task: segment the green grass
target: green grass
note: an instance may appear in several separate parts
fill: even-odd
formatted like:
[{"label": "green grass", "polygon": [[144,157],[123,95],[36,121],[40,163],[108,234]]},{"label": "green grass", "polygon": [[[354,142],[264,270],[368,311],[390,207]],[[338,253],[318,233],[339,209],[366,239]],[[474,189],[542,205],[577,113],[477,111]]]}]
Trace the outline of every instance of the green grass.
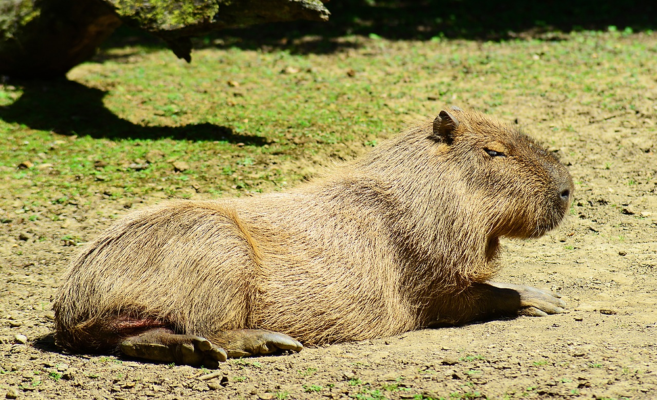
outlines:
[{"label": "green grass", "polygon": [[312,393],[321,392],[323,389],[323,387],[319,385],[303,385],[304,391],[307,393]]},{"label": "green grass", "polygon": [[[354,36],[346,34],[336,39],[344,48],[329,52],[294,53],[284,48],[207,47],[194,53],[191,65],[179,61],[166,49],[136,45],[105,49],[96,62],[85,63],[68,73],[70,81],[34,82],[10,81],[0,86],[0,177],[2,191],[14,194],[0,198],[0,207],[8,213],[1,220],[24,218],[33,223],[47,219],[55,222],[71,207],[90,207],[97,201],[129,202],[139,198],[208,198],[282,190],[316,175],[317,168],[355,157],[412,122],[434,117],[446,103],[474,107],[512,122],[519,110],[567,101],[598,109],[602,117],[628,111],[628,104],[639,110],[651,110],[649,90],[657,73],[657,35],[628,33],[622,29],[603,32],[583,31],[564,34],[562,41],[518,40],[487,42],[442,39],[433,41],[389,40],[384,35]],[[536,130],[560,129],[578,132],[571,122],[547,119],[529,128]],[[176,172],[172,163],[183,160],[190,168]]]}]

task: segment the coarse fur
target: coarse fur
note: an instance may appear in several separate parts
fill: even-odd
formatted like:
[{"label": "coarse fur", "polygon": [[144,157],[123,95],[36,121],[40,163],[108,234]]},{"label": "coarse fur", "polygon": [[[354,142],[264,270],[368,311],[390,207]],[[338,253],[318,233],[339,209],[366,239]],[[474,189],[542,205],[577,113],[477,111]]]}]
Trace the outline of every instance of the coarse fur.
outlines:
[{"label": "coarse fur", "polygon": [[283,333],[311,345],[382,337],[425,327],[436,321],[460,323],[487,316],[481,292],[472,288],[488,281],[496,273],[500,237],[534,238],[557,226],[568,209],[573,184],[567,170],[557,159],[515,128],[499,123],[479,113],[455,109],[437,119],[437,124],[459,120],[446,130],[426,122],[373,149],[367,156],[346,165],[326,177],[285,192],[238,199],[170,202],[130,214],[95,239],[73,260],[54,303],[57,344],[72,350],[98,352],[114,350],[121,339],[148,329],[165,327],[174,332],[202,336],[212,341],[224,331],[238,329],[264,329]]}]

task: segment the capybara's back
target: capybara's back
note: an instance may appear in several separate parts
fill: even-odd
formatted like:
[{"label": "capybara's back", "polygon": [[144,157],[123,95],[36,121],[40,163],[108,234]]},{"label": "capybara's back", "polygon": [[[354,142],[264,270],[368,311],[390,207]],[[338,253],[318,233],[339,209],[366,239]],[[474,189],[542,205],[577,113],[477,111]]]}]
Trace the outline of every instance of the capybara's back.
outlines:
[{"label": "capybara's back", "polygon": [[73,261],[55,302],[57,344],[74,351],[95,352],[121,351],[125,355],[166,362],[209,365],[229,357],[270,353],[278,349],[300,350],[303,344],[320,344],[392,335],[438,322],[451,324],[521,312],[532,315],[561,312],[562,302],[550,294],[522,286],[486,283],[496,271],[500,236],[525,238],[538,237],[557,226],[567,211],[573,188],[568,171],[551,155],[520,132],[477,113],[453,109],[379,146],[365,157],[293,191],[247,198],[199,202],[189,201],[164,204],[128,215],[88,245]]}]

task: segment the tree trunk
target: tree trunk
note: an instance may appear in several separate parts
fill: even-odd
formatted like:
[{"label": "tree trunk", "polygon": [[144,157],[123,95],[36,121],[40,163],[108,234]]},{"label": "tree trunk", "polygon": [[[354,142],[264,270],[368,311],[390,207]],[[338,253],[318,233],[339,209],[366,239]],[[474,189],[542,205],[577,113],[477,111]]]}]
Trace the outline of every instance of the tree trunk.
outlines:
[{"label": "tree trunk", "polygon": [[178,57],[191,61],[191,37],[222,29],[246,26],[261,23],[302,19],[324,21],[328,19],[329,12],[319,0],[149,0],[0,0],[0,74],[26,78],[48,78],[62,76],[73,67],[91,57],[99,45],[123,22],[137,28],[143,29],[165,40]]}]

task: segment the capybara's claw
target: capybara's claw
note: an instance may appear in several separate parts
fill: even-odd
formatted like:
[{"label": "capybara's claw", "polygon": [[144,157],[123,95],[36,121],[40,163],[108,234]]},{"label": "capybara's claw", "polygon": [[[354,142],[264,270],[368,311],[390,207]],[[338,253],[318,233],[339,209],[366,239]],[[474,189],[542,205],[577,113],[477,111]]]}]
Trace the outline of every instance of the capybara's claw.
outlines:
[{"label": "capybara's claw", "polygon": [[302,350],[303,346],[300,342],[294,339],[287,335],[274,332],[264,334],[262,339],[269,343],[275,345],[276,348],[283,350],[290,350],[298,352]]},{"label": "capybara's claw", "polygon": [[279,350],[291,350],[297,352],[303,350],[303,345],[298,341],[285,334],[265,330],[249,329],[237,330],[224,332],[226,344],[227,353],[229,357],[234,358],[249,356],[269,354]]},{"label": "capybara's claw", "polygon": [[175,362],[179,364],[190,365],[194,366],[203,365],[207,367],[217,367],[219,362],[224,362],[227,358],[225,350],[213,344],[206,339],[201,337],[188,335],[181,335],[160,331],[162,330],[154,330],[137,336],[131,337],[125,340],[120,344],[119,348],[122,353],[130,357],[145,359],[153,361],[170,363]]},{"label": "capybara's claw", "polygon": [[541,317],[548,316],[548,313],[545,312],[535,307],[526,307],[528,308],[523,308],[519,310],[519,315],[530,316]]}]

